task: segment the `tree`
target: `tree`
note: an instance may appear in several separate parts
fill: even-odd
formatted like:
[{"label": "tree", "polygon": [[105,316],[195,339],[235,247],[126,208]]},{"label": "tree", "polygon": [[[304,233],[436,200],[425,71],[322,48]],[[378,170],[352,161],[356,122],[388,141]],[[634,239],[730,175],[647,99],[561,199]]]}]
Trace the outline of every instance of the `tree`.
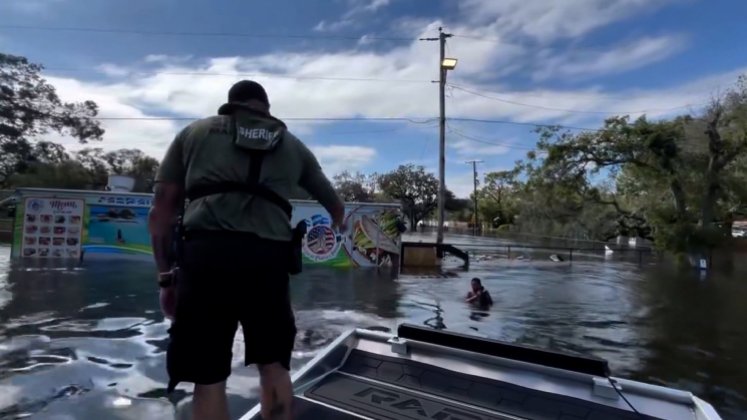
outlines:
[{"label": "tree", "polygon": [[659,121],[650,121],[645,116],[632,121],[627,117],[608,118],[601,130],[576,134],[555,129],[543,129],[538,147],[542,157],[531,159],[527,172],[530,187],[546,192],[532,203],[537,207],[543,207],[542,197],[558,198],[570,212],[569,216],[584,214],[591,209],[614,220],[616,233],[652,236],[660,247],[677,252],[702,252],[703,248],[717,245],[730,235],[730,222],[734,213],[747,199],[745,188],[738,185],[739,174],[745,174],[745,155],[747,151],[747,87],[742,77],[736,88],[721,98],[712,102],[703,112]]},{"label": "tree", "polygon": [[0,187],[7,186],[11,174],[22,172],[38,159],[35,152],[50,152],[59,151],[58,147],[46,147],[53,143],[45,143],[41,150],[36,148],[39,138],[51,132],[70,136],[82,143],[101,139],[104,131],[94,118],[98,112],[98,106],[90,100],[80,103],[64,103],[58,96],[54,87],[41,77],[42,65],[30,63],[27,58],[0,53],[0,152],[4,158],[0,162]]},{"label": "tree", "polygon": [[342,199],[347,202],[369,202],[373,201],[375,192],[371,184],[369,177],[359,172],[352,174],[347,171],[338,174],[333,177],[335,189]]},{"label": "tree", "polygon": [[109,152],[104,155],[104,159],[109,165],[111,173],[122,175],[129,176],[135,179],[134,192],[152,192],[155,184],[155,178],[160,162],[137,149],[121,149],[115,151]]},{"label": "tree", "polygon": [[418,223],[436,209],[438,196],[439,182],[433,174],[426,172],[423,166],[407,165],[400,165],[396,170],[380,176],[378,181],[380,189],[387,197],[401,201],[403,213],[408,217],[411,229],[415,229]]},{"label": "tree", "polygon": [[517,199],[522,185],[517,178],[523,167],[519,166],[511,171],[504,171],[492,172],[485,175],[484,186],[478,191],[479,205],[479,211],[484,221],[486,221],[496,227],[513,223],[517,210]]},{"label": "tree", "polygon": [[106,185],[108,175],[112,174],[128,176],[135,179],[134,192],[151,192],[155,182],[155,177],[159,164],[157,160],[136,149],[123,149],[107,152],[100,148],[86,148],[76,154],[77,160],[89,171],[93,184],[99,186]]},{"label": "tree", "polygon": [[91,188],[93,181],[91,174],[81,163],[74,160],[64,160],[64,161],[53,163],[35,163],[29,166],[26,171],[14,174],[10,176],[8,181],[9,185],[37,188],[85,189]]},{"label": "tree", "polygon": [[91,180],[91,186],[88,188],[97,189],[101,189],[108,184],[109,166],[102,156],[106,153],[100,148],[86,148],[74,154],[74,159],[81,163],[82,166],[86,169],[90,176]]}]

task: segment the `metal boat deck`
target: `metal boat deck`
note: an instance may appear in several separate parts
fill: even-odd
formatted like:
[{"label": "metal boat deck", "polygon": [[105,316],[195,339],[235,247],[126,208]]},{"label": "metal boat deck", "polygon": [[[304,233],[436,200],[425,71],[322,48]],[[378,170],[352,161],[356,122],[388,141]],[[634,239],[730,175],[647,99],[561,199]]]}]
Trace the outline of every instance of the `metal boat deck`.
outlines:
[{"label": "metal boat deck", "polygon": [[[525,419],[581,420],[609,419],[613,420],[644,419],[720,419],[712,407],[687,392],[615,378],[618,389],[613,388],[609,378],[593,375],[606,371],[606,362],[599,359],[584,358],[414,327],[402,326],[397,337],[372,331],[356,330],[339,338],[294,376],[295,400],[294,419],[425,419],[450,420]],[[260,419],[258,406],[241,419]],[[486,352],[519,355],[513,359],[491,355]],[[638,414],[619,396],[622,392]],[[431,342],[440,340],[450,348]]]}]

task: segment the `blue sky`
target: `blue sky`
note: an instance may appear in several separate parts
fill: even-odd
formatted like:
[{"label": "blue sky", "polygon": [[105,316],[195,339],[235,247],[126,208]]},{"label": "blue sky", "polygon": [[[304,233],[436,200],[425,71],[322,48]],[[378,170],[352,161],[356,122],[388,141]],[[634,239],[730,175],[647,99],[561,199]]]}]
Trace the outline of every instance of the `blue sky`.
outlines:
[{"label": "blue sky", "polygon": [[[436,36],[438,26],[455,35],[447,44],[447,55],[460,59],[456,70],[449,74],[447,153],[447,186],[463,197],[471,190],[471,167],[463,162],[481,158],[480,172],[508,169],[537,141],[531,124],[558,124],[596,128],[608,113],[646,114],[656,118],[697,109],[747,70],[747,49],[740,40],[747,39],[747,2],[740,0],[299,0],[131,0],[124,2],[93,0],[1,0],[0,5],[0,51],[22,55],[47,66],[46,77],[55,84],[65,100],[93,99],[100,104],[102,117],[127,117],[135,120],[104,120],[107,131],[102,148],[138,147],[159,159],[176,132],[188,122],[181,120],[147,120],[153,117],[198,117],[214,114],[232,83],[250,77],[266,85],[274,112],[316,152],[329,176],[342,170],[383,173],[403,163],[421,164],[434,172],[437,168],[438,131],[434,119],[438,110],[437,84],[438,43],[416,40]],[[406,118],[413,121],[333,121],[329,118]],[[479,119],[500,122],[484,123],[457,119]],[[59,139],[71,148],[81,147],[65,139]]]}]

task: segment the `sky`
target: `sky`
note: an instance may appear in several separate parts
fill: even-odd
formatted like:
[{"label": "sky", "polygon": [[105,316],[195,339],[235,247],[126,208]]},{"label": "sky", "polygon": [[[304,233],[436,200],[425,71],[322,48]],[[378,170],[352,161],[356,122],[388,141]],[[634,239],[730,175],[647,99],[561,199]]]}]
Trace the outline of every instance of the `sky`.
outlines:
[{"label": "sky", "polygon": [[[44,74],[65,101],[95,100],[100,106],[99,116],[107,134],[98,146],[105,149],[138,148],[159,160],[176,134],[193,119],[215,114],[234,81],[253,78],[267,88],[273,113],[314,151],[329,177],[344,170],[382,173],[411,162],[437,174],[438,158],[438,42],[419,40],[438,36],[439,26],[449,35],[445,55],[459,59],[456,68],[448,73],[446,93],[446,183],[458,196],[467,197],[472,190],[472,166],[465,162],[477,159],[480,179],[487,172],[510,169],[537,143],[536,126],[545,124],[594,129],[607,117],[619,114],[660,118],[696,111],[747,71],[747,24],[747,0],[145,0],[1,0],[0,5],[0,52],[25,56],[45,66]],[[70,139],[49,137],[73,150],[83,147]]]}]

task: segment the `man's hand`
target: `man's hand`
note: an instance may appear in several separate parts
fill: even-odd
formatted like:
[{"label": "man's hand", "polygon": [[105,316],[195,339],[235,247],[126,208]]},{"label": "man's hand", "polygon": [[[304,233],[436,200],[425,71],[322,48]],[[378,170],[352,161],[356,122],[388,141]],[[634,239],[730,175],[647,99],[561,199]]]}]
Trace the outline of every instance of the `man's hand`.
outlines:
[{"label": "man's hand", "polygon": [[333,220],[333,224],[332,225],[333,229],[337,230],[338,233],[343,234],[346,232],[347,228],[346,223],[345,225],[344,220],[345,219],[337,221]]},{"label": "man's hand", "polygon": [[160,306],[163,313],[169,320],[173,321],[175,316],[176,302],[176,288],[173,284],[172,286],[164,288],[160,288],[160,294],[159,298],[160,302]]},{"label": "man's hand", "polygon": [[170,260],[172,252],[172,237],[174,229],[180,209],[184,204],[184,189],[181,184],[161,182],[156,185],[153,203],[149,216],[149,228],[153,250],[154,258],[159,272],[163,273],[171,270],[173,261]]},{"label": "man's hand", "polygon": [[330,211],[330,214],[332,218],[332,225],[333,229],[335,229],[341,234],[345,233],[347,227],[345,223],[345,211],[344,204],[341,202]]}]

